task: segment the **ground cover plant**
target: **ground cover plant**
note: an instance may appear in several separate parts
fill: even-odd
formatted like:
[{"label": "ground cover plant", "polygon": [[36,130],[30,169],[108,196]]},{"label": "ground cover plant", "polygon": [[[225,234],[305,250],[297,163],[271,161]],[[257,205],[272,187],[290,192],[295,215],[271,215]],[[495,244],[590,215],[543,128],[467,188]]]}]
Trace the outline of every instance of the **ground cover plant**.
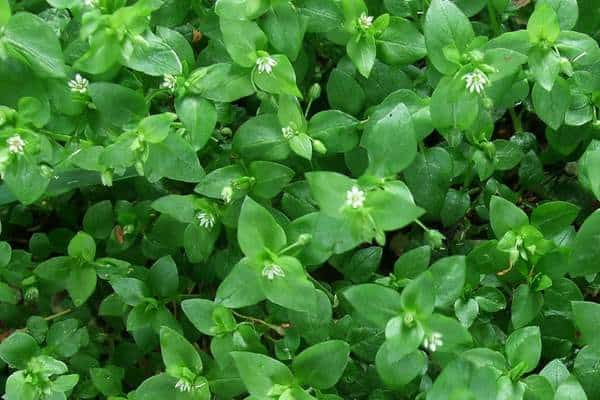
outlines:
[{"label": "ground cover plant", "polygon": [[0,392],[5,400],[118,399],[381,400],[600,400],[600,129],[600,2],[589,0],[0,0]]}]

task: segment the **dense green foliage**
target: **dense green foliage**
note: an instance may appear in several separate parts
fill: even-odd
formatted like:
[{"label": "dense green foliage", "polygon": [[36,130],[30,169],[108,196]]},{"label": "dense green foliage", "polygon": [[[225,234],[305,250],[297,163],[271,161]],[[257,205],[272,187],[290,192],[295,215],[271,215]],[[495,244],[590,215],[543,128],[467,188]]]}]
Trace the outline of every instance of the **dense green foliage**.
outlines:
[{"label": "dense green foliage", "polygon": [[600,1],[585,0],[0,0],[0,388],[5,400],[117,399],[142,400],[344,400],[600,400],[600,126]]}]

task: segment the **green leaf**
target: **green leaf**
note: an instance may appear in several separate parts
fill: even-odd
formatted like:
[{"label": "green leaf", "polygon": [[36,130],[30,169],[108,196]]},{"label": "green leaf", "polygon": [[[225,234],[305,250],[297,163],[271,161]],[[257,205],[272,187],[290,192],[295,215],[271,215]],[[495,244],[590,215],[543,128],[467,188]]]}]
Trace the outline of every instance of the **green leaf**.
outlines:
[{"label": "green leaf", "polygon": [[[284,256],[278,258],[272,262],[266,262],[261,270],[261,277],[260,281],[263,293],[268,300],[283,307],[293,310],[308,312],[313,310],[316,306],[316,294],[313,286],[307,277],[303,267],[297,259],[289,256]],[[280,275],[271,277],[265,271],[275,266],[279,269]]]},{"label": "green leaf", "polygon": [[178,117],[183,124],[189,136],[189,140],[194,150],[198,151],[206,145],[212,135],[217,122],[217,112],[214,105],[210,102],[200,97],[194,96],[187,96],[179,99],[175,103],[175,107]]},{"label": "green leaf", "polygon": [[508,361],[512,367],[515,367],[522,363],[522,373],[529,372],[536,368],[541,356],[541,336],[539,327],[535,326],[518,329],[519,330],[514,331],[506,340],[505,349]]},{"label": "green leaf", "polygon": [[466,262],[464,256],[453,256],[443,258],[435,262],[429,269],[433,278],[435,290],[435,307],[447,307],[453,304],[456,299],[461,296],[466,279]]},{"label": "green leaf", "polygon": [[377,114],[369,119],[361,139],[361,145],[366,148],[369,156],[369,170],[371,174],[383,177],[393,175],[401,171],[410,165],[413,161],[417,153],[417,142],[415,136],[410,114],[407,108],[404,104],[400,103],[397,106],[385,113],[385,115]]},{"label": "green leaf", "polygon": [[90,377],[93,384],[104,396],[119,396],[122,392],[122,381],[124,376],[124,372],[123,368],[118,367],[111,365],[104,368],[90,368]]},{"label": "green leaf", "polygon": [[230,63],[218,63],[197,70],[192,73],[187,81],[190,92],[210,100],[220,102],[232,102],[245,97],[252,95],[254,92],[249,70],[240,67]]},{"label": "green leaf", "polygon": [[151,207],[155,210],[163,214],[166,214],[173,218],[185,223],[191,223],[195,221],[195,204],[194,197],[189,195],[184,196],[180,195],[167,195],[156,200],[152,203]]},{"label": "green leaf", "polygon": [[469,20],[455,4],[449,0],[433,0],[427,11],[424,26],[425,41],[427,48],[428,56],[436,69],[445,74],[455,73],[459,66],[445,57],[444,50],[448,48],[455,48],[461,53],[465,51],[468,45],[474,37],[473,29]]},{"label": "green leaf", "polygon": [[220,16],[235,19],[255,19],[265,13],[271,4],[266,0],[254,0],[250,1],[242,0],[218,0],[215,5],[215,13]]},{"label": "green leaf", "polygon": [[96,253],[96,245],[94,239],[88,234],[86,232],[80,231],[71,239],[68,245],[68,252],[69,256],[75,258],[79,258],[88,262],[94,261]]},{"label": "green leaf", "polygon": [[550,44],[554,43],[560,34],[560,28],[557,14],[551,6],[546,1],[537,3],[534,11],[529,19],[527,26],[527,30],[530,42],[534,44],[542,42],[546,42]]},{"label": "green leaf", "polygon": [[114,224],[113,206],[109,200],[105,200],[97,203],[88,208],[83,218],[83,227],[86,232],[96,239],[106,239],[110,234],[113,228]]},{"label": "green leaf", "polygon": [[557,235],[574,222],[580,210],[578,206],[567,202],[559,201],[552,201],[543,204],[535,208],[531,215],[531,224],[535,226],[543,233],[545,237],[551,237]]},{"label": "green leaf", "polygon": [[393,289],[374,284],[362,284],[348,287],[343,290],[341,295],[344,301],[350,306],[353,317],[370,325],[379,329],[383,330],[390,319],[400,314],[402,310],[401,295]]},{"label": "green leaf", "polygon": [[431,255],[431,247],[426,245],[408,251],[400,256],[394,263],[394,275],[400,279],[413,279],[415,278],[428,267]]},{"label": "green leaf", "polygon": [[179,135],[173,132],[163,142],[150,145],[148,158],[144,165],[144,171],[150,181],[153,182],[160,180],[164,177],[185,182],[198,182],[204,176],[204,171],[192,146]]},{"label": "green leaf", "polygon": [[184,377],[184,368],[186,368],[195,375],[199,375],[202,371],[203,367],[201,358],[194,346],[189,342],[181,334],[166,326],[160,328],[160,339],[161,353],[167,372],[171,375],[177,377]]},{"label": "green leaf", "polygon": [[147,106],[142,94],[120,85],[106,82],[97,82],[89,85],[88,91],[92,100],[101,116],[110,121],[110,123],[117,126],[121,126],[137,122],[147,114]]},{"label": "green leaf", "polygon": [[597,334],[598,323],[600,323],[600,304],[582,301],[573,301],[571,304],[573,312],[573,317],[575,324],[581,333],[581,339],[583,343],[591,345],[596,345],[600,344],[600,339]]},{"label": "green leaf", "polygon": [[256,180],[251,193],[259,197],[269,199],[274,197],[281,192],[286,185],[291,181],[295,173],[292,169],[281,164],[267,161],[254,161],[249,166],[249,172]]},{"label": "green leaf", "polygon": [[406,183],[410,189],[415,199],[416,204],[427,210],[428,214],[434,216],[438,216],[442,209],[447,191],[451,183],[453,166],[452,160],[448,152],[444,149],[440,147],[435,147],[426,150],[424,153],[418,153],[413,162],[404,172]]},{"label": "green leaf", "polygon": [[266,71],[262,72],[255,67],[253,71],[253,79],[257,87],[269,93],[278,94],[286,94],[302,98],[302,95],[296,85],[296,75],[293,67],[288,58],[284,55],[274,55],[265,57],[270,57],[275,63],[270,73]]},{"label": "green leaf", "polygon": [[8,0],[1,0],[0,3],[0,27],[4,27],[8,22],[11,16],[11,11],[10,4]]},{"label": "green leaf", "polygon": [[353,185],[353,180],[339,173],[323,171],[316,172],[310,172],[305,174],[313,196],[322,211],[329,215],[336,216],[340,214],[341,209],[344,205],[346,201],[346,193]]},{"label": "green leaf", "polygon": [[245,258],[240,261],[225,278],[218,287],[215,298],[215,303],[222,305],[229,308],[239,308],[255,304],[265,299],[260,281],[260,271],[250,265],[250,262]]},{"label": "green leaf", "polygon": [[425,271],[407,285],[401,293],[401,302],[403,310],[408,311],[415,314],[419,317],[425,318],[432,314],[436,303],[436,299],[433,276],[430,272]]},{"label": "green leaf", "polygon": [[276,115],[272,114],[264,114],[250,119],[240,126],[234,137],[233,144],[233,149],[245,159],[250,160],[260,160],[277,161],[286,159],[290,153],[290,149],[288,144],[282,134],[281,127]]},{"label": "green leaf", "polygon": [[96,288],[97,278],[95,268],[89,264],[81,266],[76,266],[71,271],[65,285],[68,292],[72,299],[75,306],[78,307],[82,305],[94,292]]},{"label": "green leaf", "polygon": [[308,160],[312,160],[312,147],[313,147],[311,139],[306,133],[300,133],[295,135],[290,139],[288,141],[291,150],[299,156]]},{"label": "green leaf", "polygon": [[511,230],[514,230],[528,224],[529,220],[526,214],[522,210],[506,199],[496,196],[492,196],[490,203],[490,221],[492,229],[497,238],[501,239],[505,233]]},{"label": "green leaf", "polygon": [[248,391],[252,396],[263,397],[268,397],[271,389],[276,385],[285,386],[290,386],[293,382],[293,377],[291,372],[284,364],[265,355],[247,352],[232,352],[231,355],[235,361],[235,365]]},{"label": "green leaf", "polygon": [[247,197],[244,201],[242,206],[238,224],[238,242],[245,255],[249,257],[254,257],[264,253],[265,249],[276,252],[283,248],[287,241],[285,233],[272,215],[263,207],[249,197]]},{"label": "green leaf", "polygon": [[127,305],[135,306],[141,303],[150,296],[150,291],[144,282],[138,279],[123,277],[110,282],[114,290],[123,300]]},{"label": "green leaf", "polygon": [[337,153],[341,153],[346,152],[354,148],[358,143],[358,133],[357,131],[358,121],[352,116],[337,110],[326,110],[316,114],[310,119],[308,127],[308,134],[313,138],[321,141],[326,147],[328,152]]},{"label": "green leaf", "polygon": [[148,280],[149,285],[154,295],[163,298],[167,298],[177,294],[179,287],[179,279],[177,267],[172,257],[170,256],[164,256],[155,262],[150,269]]},{"label": "green leaf", "polygon": [[288,2],[277,2],[272,5],[270,10],[264,16],[262,20],[262,27],[267,35],[269,44],[276,50],[284,54],[291,60],[296,60],[301,49],[306,28],[306,20],[300,14],[300,10]]},{"label": "green leaf", "polygon": [[22,56],[35,73],[45,77],[56,78],[61,78],[66,76],[66,68],[64,62],[60,43],[55,33],[49,25],[37,16],[26,12],[19,12],[10,18],[4,29],[4,40],[11,50]]},{"label": "green leaf", "polygon": [[600,248],[596,244],[597,237],[600,233],[600,211],[595,211],[584,221],[576,235],[572,247],[572,255],[569,264],[569,274],[574,277],[583,276],[600,272],[600,264],[597,262],[600,256]]},{"label": "green leaf", "polygon": [[25,204],[30,204],[35,202],[46,192],[51,178],[48,171],[44,169],[28,156],[18,156],[11,161],[6,168],[4,180],[12,194],[21,202]]},{"label": "green leaf", "polygon": [[6,363],[16,368],[23,369],[31,358],[38,354],[40,349],[34,338],[23,332],[15,332],[0,343],[0,359]]},{"label": "green leaf", "polygon": [[411,64],[423,58],[427,55],[424,36],[420,33],[415,24],[403,18],[391,17],[389,26],[376,40],[377,46],[377,50],[381,60],[387,64],[395,65],[398,64],[402,65]]},{"label": "green leaf", "polygon": [[556,130],[564,123],[565,115],[571,103],[571,97],[569,85],[564,79],[558,78],[550,91],[546,90],[540,85],[536,83],[533,88],[531,96],[536,113],[547,125]]},{"label": "green leaf", "polygon": [[226,318],[231,319],[235,325],[235,321],[231,312],[224,307],[216,304],[212,301],[204,299],[190,299],[182,301],[181,306],[186,316],[194,326],[197,329],[202,333],[208,335],[213,336],[219,333],[220,327],[218,323],[219,319],[223,320]]},{"label": "green leaf", "polygon": [[[352,115],[358,115],[365,105],[366,97],[365,91],[351,74],[346,71],[336,67],[330,74],[327,83],[326,91],[328,100],[331,107]],[[353,96],[348,96],[348,93],[353,93]]]},{"label": "green leaf", "polygon": [[327,389],[335,385],[341,377],[345,369],[349,359],[350,348],[347,342],[339,340],[332,340],[319,343],[306,349],[294,358],[292,364],[292,369],[296,378],[303,384],[320,389]]},{"label": "green leaf", "polygon": [[427,357],[424,352],[417,350],[408,354],[398,353],[394,347],[394,342],[386,341],[378,350],[375,361],[377,371],[382,380],[388,387],[395,388],[400,388],[415,379],[426,366],[427,362]]},{"label": "green leaf", "polygon": [[362,76],[368,78],[375,62],[376,56],[376,44],[375,40],[372,36],[365,34],[358,34],[349,40],[346,46],[346,50],[350,58]]},{"label": "green leaf", "polygon": [[220,28],[223,35],[223,40],[228,53],[235,63],[243,67],[249,68],[255,65],[257,57],[256,51],[265,49],[267,42],[267,38],[264,32],[260,28],[257,23],[253,21],[235,20],[224,18],[220,18]]},{"label": "green leaf", "polygon": [[515,328],[520,328],[527,325],[537,317],[541,310],[543,303],[543,297],[541,293],[534,291],[526,284],[521,284],[516,290],[513,296],[513,301],[511,309],[511,319],[512,323]]},{"label": "green leaf", "polygon": [[124,43],[122,51],[122,57],[125,66],[152,76],[161,76],[167,74],[178,75],[182,73],[182,65],[176,52],[164,41],[160,37],[155,35],[152,32],[148,31],[141,35],[130,35]]}]

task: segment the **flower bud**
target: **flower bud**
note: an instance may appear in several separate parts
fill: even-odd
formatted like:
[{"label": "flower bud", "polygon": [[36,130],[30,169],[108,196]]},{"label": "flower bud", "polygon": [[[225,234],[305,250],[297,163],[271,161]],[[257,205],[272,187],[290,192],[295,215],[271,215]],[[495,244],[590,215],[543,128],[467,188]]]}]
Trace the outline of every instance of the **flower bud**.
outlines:
[{"label": "flower bud", "polygon": [[113,182],[113,176],[111,171],[110,170],[106,170],[101,173],[101,181],[104,186],[111,187]]},{"label": "flower bud", "polygon": [[313,101],[317,99],[321,96],[321,88],[320,84],[316,83],[314,83],[310,88],[308,94],[308,99],[309,101]]},{"label": "flower bud", "polygon": [[307,245],[312,239],[312,235],[307,233],[304,233],[300,235],[297,240],[298,244],[303,245]]},{"label": "flower bud", "polygon": [[140,161],[136,161],[135,164],[135,168],[139,176],[144,176],[144,167],[142,162]]},{"label": "flower bud", "polygon": [[565,173],[566,173],[573,176],[577,176],[578,174],[578,163],[576,162],[567,162],[564,167],[564,169]]},{"label": "flower bud", "polygon": [[482,143],[481,142],[480,147],[489,159],[494,159],[496,153],[496,149],[494,143],[487,141],[486,141]]},{"label": "flower bud", "polygon": [[486,97],[482,99],[483,105],[487,110],[491,110],[494,106],[493,100],[491,98],[487,97]]},{"label": "flower bud", "polygon": [[428,229],[425,233],[425,238],[429,245],[434,249],[439,249],[443,247],[443,242],[446,238],[445,237],[442,233],[437,230],[433,229]]},{"label": "flower bud", "polygon": [[566,76],[570,77],[572,76],[574,72],[571,63],[567,58],[561,56],[559,64],[561,70]]},{"label": "flower bud", "polygon": [[39,297],[39,291],[37,287],[33,286],[26,288],[24,295],[24,298],[27,303],[32,303],[37,302],[37,301]]},{"label": "flower bud", "polygon": [[327,151],[327,149],[325,145],[319,140],[314,139],[312,145],[313,143],[313,149],[317,152],[321,154],[325,154]]}]

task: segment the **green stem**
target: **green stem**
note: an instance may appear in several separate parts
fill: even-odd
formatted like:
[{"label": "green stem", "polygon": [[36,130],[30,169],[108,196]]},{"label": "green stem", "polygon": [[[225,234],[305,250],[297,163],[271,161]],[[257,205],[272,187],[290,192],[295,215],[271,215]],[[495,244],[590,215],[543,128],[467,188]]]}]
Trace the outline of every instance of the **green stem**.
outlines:
[{"label": "green stem", "polygon": [[248,321],[261,324],[273,330],[279,334],[280,336],[284,336],[285,335],[285,331],[282,327],[277,325],[271,324],[261,319],[239,313],[234,310],[231,310],[233,314],[241,318],[248,320]]},{"label": "green stem", "polygon": [[64,310],[46,317],[44,318],[46,321],[50,321],[54,319],[59,318],[72,312],[72,309],[69,308]]},{"label": "green stem", "polygon": [[499,23],[497,18],[496,11],[492,3],[492,0],[488,0],[487,3],[487,10],[489,15],[490,21],[490,25],[494,36],[498,36],[501,32],[500,24]]},{"label": "green stem", "polygon": [[514,108],[510,108],[509,111],[510,116],[513,124],[514,129],[516,133],[524,131],[523,130],[521,121]]},{"label": "green stem", "polygon": [[305,110],[304,117],[307,118],[311,107],[313,102],[313,99],[309,100],[308,102]]},{"label": "green stem", "polygon": [[416,218],[415,223],[425,231],[429,231],[429,227],[428,229],[418,218],[417,220]]}]

